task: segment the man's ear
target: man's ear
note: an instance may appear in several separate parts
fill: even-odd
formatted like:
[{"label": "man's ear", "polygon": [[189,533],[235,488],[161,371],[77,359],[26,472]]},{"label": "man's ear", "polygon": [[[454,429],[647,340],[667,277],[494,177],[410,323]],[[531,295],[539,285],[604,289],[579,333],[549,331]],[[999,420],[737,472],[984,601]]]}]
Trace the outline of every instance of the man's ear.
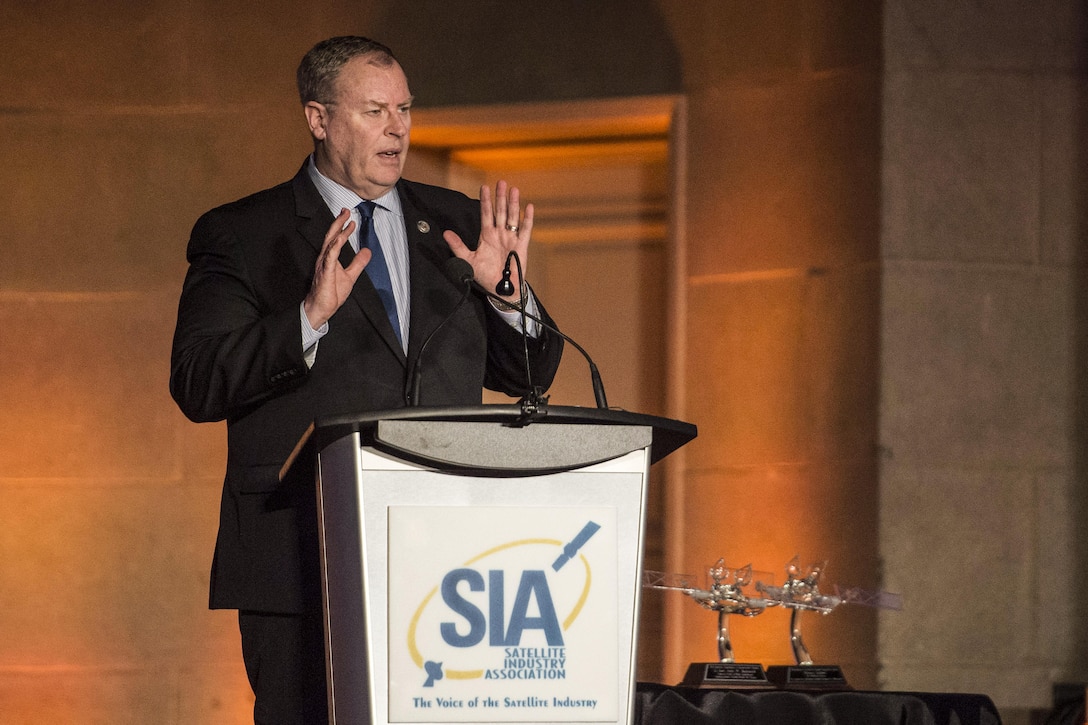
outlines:
[{"label": "man's ear", "polygon": [[326,106],[315,101],[309,101],[304,107],[307,123],[312,136],[316,140],[324,140],[328,121],[328,110]]}]

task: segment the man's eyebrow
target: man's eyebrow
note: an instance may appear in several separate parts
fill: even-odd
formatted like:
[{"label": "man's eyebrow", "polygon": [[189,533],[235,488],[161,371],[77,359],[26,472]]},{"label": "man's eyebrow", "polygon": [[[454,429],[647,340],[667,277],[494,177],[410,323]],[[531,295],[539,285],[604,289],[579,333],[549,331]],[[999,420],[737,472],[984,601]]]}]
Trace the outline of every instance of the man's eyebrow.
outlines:
[{"label": "man's eyebrow", "polygon": [[411,106],[415,100],[414,96],[410,96],[407,100],[394,104],[389,103],[373,99],[368,100],[367,104],[372,107],[383,108],[394,106],[400,108],[407,106]]}]

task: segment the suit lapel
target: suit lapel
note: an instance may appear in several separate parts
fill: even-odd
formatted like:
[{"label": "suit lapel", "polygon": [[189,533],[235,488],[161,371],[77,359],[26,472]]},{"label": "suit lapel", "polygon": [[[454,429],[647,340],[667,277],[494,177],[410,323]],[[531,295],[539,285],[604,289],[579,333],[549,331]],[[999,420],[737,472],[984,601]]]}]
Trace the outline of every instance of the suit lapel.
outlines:
[{"label": "suit lapel", "polygon": [[[335,219],[310,179],[305,165],[293,180],[297,213],[299,218],[298,233],[319,255],[323,244],[325,235]],[[381,300],[368,275],[364,272],[356,282],[345,305],[352,305],[358,308],[375,331],[403,365],[407,364],[406,356],[388,318]],[[339,259],[341,265],[347,266],[356,254],[349,243],[341,248]]]},{"label": "suit lapel", "polygon": [[414,362],[419,347],[456,305],[463,291],[445,274],[445,265],[452,255],[442,236],[443,230],[441,221],[429,210],[419,205],[414,193],[406,193],[410,183],[401,181],[398,186],[405,222],[409,249],[411,292],[412,303],[409,333],[409,358]]}]

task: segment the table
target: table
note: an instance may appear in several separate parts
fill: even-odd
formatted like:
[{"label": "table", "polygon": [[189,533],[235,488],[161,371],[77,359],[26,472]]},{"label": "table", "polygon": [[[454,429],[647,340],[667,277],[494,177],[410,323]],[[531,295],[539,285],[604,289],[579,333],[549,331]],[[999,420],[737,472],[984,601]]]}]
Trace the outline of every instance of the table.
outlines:
[{"label": "table", "polygon": [[1001,725],[999,713],[989,697],[973,694],[846,691],[826,692],[815,691],[700,689],[640,682],[636,688],[634,722],[639,725],[831,725],[841,723],[878,725]]}]

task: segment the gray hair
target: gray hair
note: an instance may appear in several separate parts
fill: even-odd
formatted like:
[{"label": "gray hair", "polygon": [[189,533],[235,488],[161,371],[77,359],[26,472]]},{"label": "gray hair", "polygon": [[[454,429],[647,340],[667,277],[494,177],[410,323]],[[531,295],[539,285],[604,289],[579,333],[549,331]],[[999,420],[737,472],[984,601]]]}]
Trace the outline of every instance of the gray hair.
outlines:
[{"label": "gray hair", "polygon": [[389,48],[379,42],[360,36],[338,36],[320,42],[313,47],[302,59],[296,73],[296,79],[301,103],[305,106],[310,101],[325,103],[335,100],[335,82],[343,66],[349,61],[357,57],[372,55],[372,62],[384,68],[398,62]]}]

